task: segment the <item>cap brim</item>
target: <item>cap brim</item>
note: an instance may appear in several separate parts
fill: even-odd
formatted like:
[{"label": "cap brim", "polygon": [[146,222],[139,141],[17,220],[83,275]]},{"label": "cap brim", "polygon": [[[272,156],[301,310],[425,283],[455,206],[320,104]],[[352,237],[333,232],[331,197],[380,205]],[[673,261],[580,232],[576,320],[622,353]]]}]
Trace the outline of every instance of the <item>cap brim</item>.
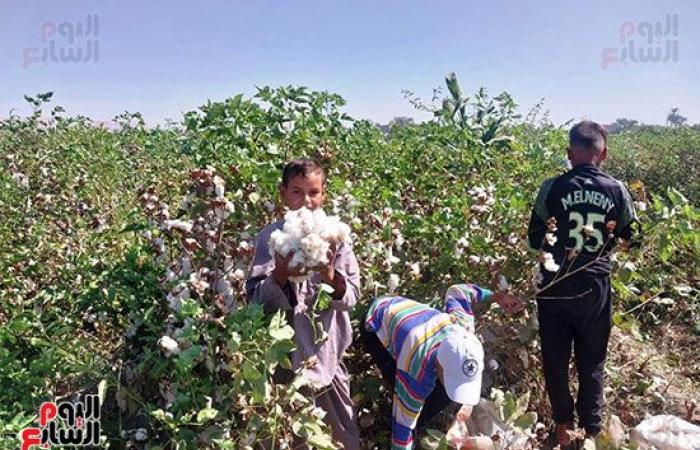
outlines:
[{"label": "cap brim", "polygon": [[461,382],[455,377],[445,376],[444,384],[445,390],[448,396],[452,401],[465,405],[474,406],[479,403],[481,395],[481,388],[482,374],[480,371],[471,382]]}]

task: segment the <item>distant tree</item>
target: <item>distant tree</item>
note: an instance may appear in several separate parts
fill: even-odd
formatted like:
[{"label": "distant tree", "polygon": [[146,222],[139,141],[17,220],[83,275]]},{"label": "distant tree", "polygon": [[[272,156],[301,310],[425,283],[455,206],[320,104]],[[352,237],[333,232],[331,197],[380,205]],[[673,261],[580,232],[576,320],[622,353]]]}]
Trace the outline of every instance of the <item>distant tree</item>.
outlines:
[{"label": "distant tree", "polygon": [[683,126],[687,122],[687,118],[683,116],[679,113],[679,108],[672,108],[670,112],[667,116],[667,123],[672,126],[677,127]]},{"label": "distant tree", "polygon": [[607,131],[612,134],[619,133],[638,127],[641,124],[636,120],[629,119],[623,118],[618,118],[615,122],[607,126],[606,127]]},{"label": "distant tree", "polygon": [[413,118],[403,116],[399,116],[394,118],[387,124],[377,124],[377,126],[383,133],[388,134],[392,128],[397,127],[404,127],[415,124],[415,122]]},{"label": "distant tree", "polygon": [[399,116],[392,119],[389,124],[389,127],[404,127],[409,125],[413,125],[415,123],[413,118],[403,116]]}]

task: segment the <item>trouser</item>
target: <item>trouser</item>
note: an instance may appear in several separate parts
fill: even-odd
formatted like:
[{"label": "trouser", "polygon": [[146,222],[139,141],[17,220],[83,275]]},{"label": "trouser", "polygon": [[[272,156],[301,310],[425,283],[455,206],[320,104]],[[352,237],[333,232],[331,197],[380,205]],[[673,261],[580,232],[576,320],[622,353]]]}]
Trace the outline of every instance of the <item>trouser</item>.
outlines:
[{"label": "trouser", "polygon": [[[323,420],[329,426],[333,438],[341,443],[344,450],[359,450],[359,434],[354,407],[350,394],[350,384],[347,369],[341,361],[331,384],[316,391],[306,387],[299,390],[302,394],[313,399],[314,405],[321,408],[326,414]],[[276,370],[274,378],[277,383],[286,384],[292,381],[294,375],[290,370]],[[303,438],[295,437],[292,446],[295,450],[306,450],[310,449]]]},{"label": "trouser", "polygon": [[329,386],[323,388],[315,395],[314,399],[315,405],[323,409],[326,413],[324,420],[332,430],[332,434],[334,439],[341,442],[345,450],[359,450],[359,431],[356,420],[353,403],[350,394],[350,383],[347,370],[344,364],[340,362],[336,375]]},{"label": "trouser", "polygon": [[[571,283],[575,283],[584,291],[576,298],[556,298],[556,289],[549,288],[546,299],[538,298],[538,315],[543,365],[547,391],[553,412],[554,421],[560,425],[574,421],[574,406],[579,417],[579,426],[585,428],[587,432],[594,435],[600,432],[602,424],[602,412],[604,405],[604,368],[607,351],[607,346],[612,324],[611,311],[612,296],[609,277],[578,277],[560,283],[570,285],[561,287],[561,292],[570,293],[572,289]],[[572,343],[579,384],[578,394],[575,405],[569,389],[569,365],[572,348]]]},{"label": "trouser", "polygon": [[[371,355],[374,362],[380,370],[384,379],[390,384],[393,390],[396,374],[396,361],[386,349],[377,336],[376,333],[368,331],[361,324],[361,334],[365,352]],[[440,412],[453,405],[440,381],[438,380],[434,389],[426,400],[418,418],[416,430],[422,429],[429,421],[437,416]]]}]

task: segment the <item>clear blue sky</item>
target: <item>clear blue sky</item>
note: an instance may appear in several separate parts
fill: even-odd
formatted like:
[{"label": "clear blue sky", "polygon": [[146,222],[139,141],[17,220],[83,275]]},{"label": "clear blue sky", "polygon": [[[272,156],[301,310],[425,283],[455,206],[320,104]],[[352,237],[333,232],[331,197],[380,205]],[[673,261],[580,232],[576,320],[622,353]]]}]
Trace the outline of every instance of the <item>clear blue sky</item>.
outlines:
[{"label": "clear blue sky", "polygon": [[[180,120],[182,113],[195,108],[210,99],[222,99],[237,92],[253,93],[256,85],[300,84],[341,94],[348,102],[347,111],[354,116],[385,122],[398,115],[419,117],[400,92],[404,87],[427,99],[446,73],[454,70],[468,93],[483,85],[493,94],[507,89],[525,110],[543,97],[555,123],[584,117],[606,123],[623,116],[651,123],[662,123],[671,107],[676,107],[694,123],[700,122],[700,3],[694,1],[623,1],[475,1],[208,1],[18,1],[0,0],[0,116],[5,117],[12,107],[27,112],[21,95],[54,90],[56,103],[63,105],[70,114],[82,114],[104,121],[125,110],[142,112],[151,125],[169,118]],[[601,68],[601,52],[605,47],[621,48],[619,33],[623,22],[663,21],[666,14],[678,14],[678,63],[632,63]],[[23,48],[42,47],[40,29],[43,22],[85,22],[88,13],[99,14],[99,62],[35,64],[23,69]],[[68,45],[63,37],[56,45]]]}]

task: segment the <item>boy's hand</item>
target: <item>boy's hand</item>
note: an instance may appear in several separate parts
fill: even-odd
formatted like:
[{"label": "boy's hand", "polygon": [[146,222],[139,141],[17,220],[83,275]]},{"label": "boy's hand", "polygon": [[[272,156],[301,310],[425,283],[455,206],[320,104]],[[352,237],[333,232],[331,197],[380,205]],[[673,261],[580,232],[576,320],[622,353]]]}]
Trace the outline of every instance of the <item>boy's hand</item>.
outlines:
[{"label": "boy's hand", "polygon": [[467,423],[472,413],[473,407],[471,406],[463,405],[457,414],[453,422],[450,426],[446,434],[449,448],[458,449],[468,448],[466,444],[469,437],[469,432],[467,427]]},{"label": "boy's hand", "polygon": [[291,252],[285,257],[275,253],[275,267],[272,273],[273,276],[280,286],[285,285],[290,277],[302,275],[306,271],[304,267],[298,266],[290,269],[289,264],[293,257],[293,253]]},{"label": "boy's hand", "polygon": [[328,284],[332,284],[334,279],[335,271],[335,259],[337,252],[337,246],[335,243],[331,243],[328,250],[327,254],[328,264],[321,264],[311,269],[316,271],[320,274],[323,281]]},{"label": "boy's hand", "polygon": [[513,295],[506,292],[500,292],[493,294],[493,301],[497,303],[506,313],[511,314],[520,312],[525,309],[525,306],[521,299]]}]

